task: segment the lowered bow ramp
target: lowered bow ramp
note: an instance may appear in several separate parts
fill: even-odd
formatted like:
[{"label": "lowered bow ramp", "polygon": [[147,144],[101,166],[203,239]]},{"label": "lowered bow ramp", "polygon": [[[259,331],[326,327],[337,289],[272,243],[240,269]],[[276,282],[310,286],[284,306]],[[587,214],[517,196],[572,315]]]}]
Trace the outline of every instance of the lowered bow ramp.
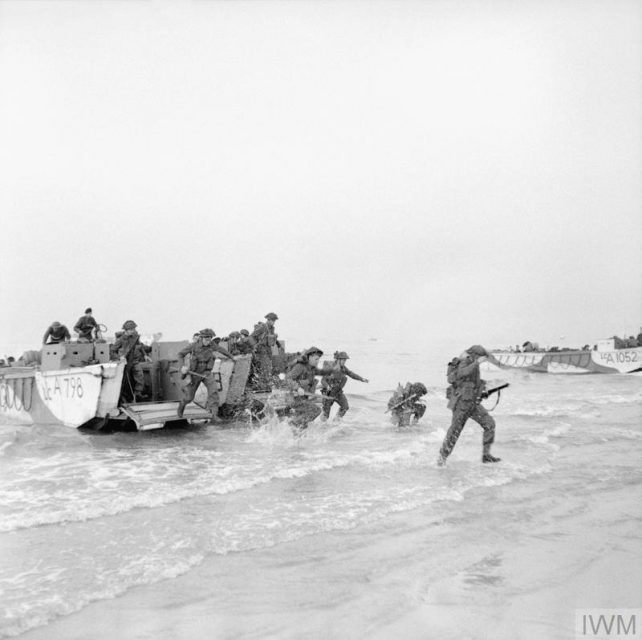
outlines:
[{"label": "lowered bow ramp", "polygon": [[163,428],[165,424],[172,421],[185,420],[189,421],[196,420],[207,420],[211,418],[210,412],[192,403],[186,407],[182,419],[177,414],[178,402],[161,402],[155,403],[135,403],[123,405],[121,407],[122,412],[134,422],[139,431],[158,429]]}]

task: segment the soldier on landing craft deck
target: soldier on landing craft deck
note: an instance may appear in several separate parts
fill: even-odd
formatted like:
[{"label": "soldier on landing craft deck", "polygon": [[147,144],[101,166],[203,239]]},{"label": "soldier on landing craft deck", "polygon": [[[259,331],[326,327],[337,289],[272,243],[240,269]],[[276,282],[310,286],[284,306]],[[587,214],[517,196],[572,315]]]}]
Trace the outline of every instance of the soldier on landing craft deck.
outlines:
[{"label": "soldier on landing craft deck", "polygon": [[91,314],[92,314],[92,308],[86,308],[84,315],[79,318],[74,327],[74,331],[78,333],[78,342],[93,342],[99,334],[99,328],[98,324]]},{"label": "soldier on landing craft deck", "polygon": [[278,318],[277,314],[271,312],[265,315],[266,322],[261,322],[257,323],[251,336],[254,346],[254,382],[256,390],[265,391],[271,390],[272,386],[272,347],[278,344],[277,337],[275,330],[275,322]]}]

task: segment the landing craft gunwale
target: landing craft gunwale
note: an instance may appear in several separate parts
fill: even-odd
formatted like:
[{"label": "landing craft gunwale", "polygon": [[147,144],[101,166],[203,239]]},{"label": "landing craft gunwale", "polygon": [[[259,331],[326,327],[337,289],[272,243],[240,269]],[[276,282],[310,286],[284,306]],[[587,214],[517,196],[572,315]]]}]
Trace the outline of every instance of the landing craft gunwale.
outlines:
[{"label": "landing craft gunwale", "polygon": [[489,352],[489,360],[482,365],[485,370],[508,369],[557,374],[618,373],[632,373],[642,370],[642,347],[630,347],[632,348],[612,349],[576,350],[554,351],[520,352],[504,350],[493,350]]}]

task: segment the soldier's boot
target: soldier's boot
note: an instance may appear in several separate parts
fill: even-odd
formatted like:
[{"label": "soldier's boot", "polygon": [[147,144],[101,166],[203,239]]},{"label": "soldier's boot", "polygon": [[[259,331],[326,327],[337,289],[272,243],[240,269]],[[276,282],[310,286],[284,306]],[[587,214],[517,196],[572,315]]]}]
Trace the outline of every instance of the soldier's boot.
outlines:
[{"label": "soldier's boot", "polygon": [[485,463],[496,463],[501,461],[501,458],[493,456],[490,452],[490,445],[485,445],[483,449],[482,462]]},{"label": "soldier's boot", "polygon": [[221,419],[218,415],[219,406],[216,403],[215,405],[211,405],[208,409],[211,413],[211,417],[209,423],[210,424],[218,424],[223,423]]},{"label": "soldier's boot", "polygon": [[181,418],[183,417],[184,410],[187,405],[187,401],[181,400],[178,405],[177,412],[178,417]]}]

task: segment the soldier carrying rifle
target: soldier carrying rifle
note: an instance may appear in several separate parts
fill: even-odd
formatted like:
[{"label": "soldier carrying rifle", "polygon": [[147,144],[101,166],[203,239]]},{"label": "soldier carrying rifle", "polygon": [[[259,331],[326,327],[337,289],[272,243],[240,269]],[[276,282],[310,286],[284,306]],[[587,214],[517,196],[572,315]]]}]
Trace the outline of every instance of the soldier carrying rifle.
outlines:
[{"label": "soldier carrying rifle", "polygon": [[387,411],[391,412],[392,421],[399,427],[409,425],[412,417],[413,423],[417,423],[424,414],[426,410],[426,405],[420,401],[421,397],[427,394],[427,389],[424,384],[420,382],[412,383],[408,382],[403,388],[400,384],[388,403],[388,407]]},{"label": "soldier carrying rifle", "polygon": [[443,466],[455,445],[467,420],[471,418],[483,428],[483,442],[482,463],[498,463],[501,459],[492,455],[490,450],[495,434],[495,422],[486,409],[480,404],[482,400],[505,386],[487,391],[485,381],[480,378],[479,364],[487,360],[488,352],[480,345],[473,345],[457,358],[453,359],[448,365],[447,378],[450,385],[447,390],[448,406],[453,412],[451,425],[446,435],[440,450],[438,461],[438,465]]}]

